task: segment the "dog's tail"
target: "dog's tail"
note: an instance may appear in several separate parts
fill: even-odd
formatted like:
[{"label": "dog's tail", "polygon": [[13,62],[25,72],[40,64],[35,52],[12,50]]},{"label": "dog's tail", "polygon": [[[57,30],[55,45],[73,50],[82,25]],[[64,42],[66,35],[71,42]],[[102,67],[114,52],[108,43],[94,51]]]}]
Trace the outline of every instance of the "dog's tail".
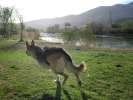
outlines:
[{"label": "dog's tail", "polygon": [[83,62],[77,67],[75,68],[78,70],[79,74],[80,72],[84,72],[86,70],[86,66],[85,62]]},{"label": "dog's tail", "polygon": [[71,65],[71,69],[74,71],[76,69],[75,73],[76,72],[79,72],[77,73],[84,72],[86,70],[86,66],[85,62],[83,62],[78,66],[75,65],[72,61],[71,57],[62,49],[61,49],[65,57],[66,61],[69,65],[70,67]]}]

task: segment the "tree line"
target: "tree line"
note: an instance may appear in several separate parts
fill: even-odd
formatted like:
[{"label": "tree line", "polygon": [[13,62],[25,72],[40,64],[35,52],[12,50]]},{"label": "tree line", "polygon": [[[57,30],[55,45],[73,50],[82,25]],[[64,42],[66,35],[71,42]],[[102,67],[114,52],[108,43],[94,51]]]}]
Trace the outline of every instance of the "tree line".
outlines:
[{"label": "tree line", "polygon": [[0,7],[0,35],[5,38],[5,37],[9,37],[8,38],[14,33],[16,33],[16,29],[15,16],[13,15],[14,13],[14,9],[13,8],[5,7]]},{"label": "tree line", "polygon": [[[14,35],[17,35],[15,34],[19,35],[20,41],[23,41],[24,36],[28,36],[30,39],[30,37],[39,38],[39,30],[34,28],[29,27],[25,27],[23,20],[23,16],[13,7],[1,7],[0,5],[0,38],[8,38],[8,39]],[[25,35],[28,34],[30,35]]]}]

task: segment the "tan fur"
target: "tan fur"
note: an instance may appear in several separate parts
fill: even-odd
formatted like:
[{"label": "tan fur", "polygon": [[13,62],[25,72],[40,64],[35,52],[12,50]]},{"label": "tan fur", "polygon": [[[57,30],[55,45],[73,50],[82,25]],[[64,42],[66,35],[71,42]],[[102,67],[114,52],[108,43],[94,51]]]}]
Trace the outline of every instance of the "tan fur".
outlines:
[{"label": "tan fur", "polygon": [[[59,48],[54,48],[52,49],[53,51],[49,53],[50,54],[44,53],[47,51],[42,51],[41,48],[40,48],[36,46],[35,47],[34,41],[32,41],[30,46],[27,41],[26,43],[27,49],[26,53],[28,54],[26,55],[30,55],[33,56],[37,61],[38,59],[39,64],[45,68],[51,69],[54,73],[59,74],[65,77],[64,78],[63,84],[65,83],[68,78],[68,75],[63,71],[66,69],[70,70],[75,75],[77,80],[80,86],[81,84],[81,82],[79,76],[80,72],[81,72],[85,69],[85,65],[84,64],[80,64],[79,67],[76,67],[73,63],[70,56],[63,50]],[[52,50],[48,48],[47,48],[45,49],[48,50]],[[45,55],[47,55],[46,58],[45,60]],[[59,50],[61,51],[58,51]]]}]

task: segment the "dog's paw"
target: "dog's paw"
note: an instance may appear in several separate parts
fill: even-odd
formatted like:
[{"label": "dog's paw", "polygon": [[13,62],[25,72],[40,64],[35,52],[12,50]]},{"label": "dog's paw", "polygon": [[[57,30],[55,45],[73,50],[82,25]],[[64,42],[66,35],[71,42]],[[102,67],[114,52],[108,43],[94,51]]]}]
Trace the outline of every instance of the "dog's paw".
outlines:
[{"label": "dog's paw", "polygon": [[78,81],[78,85],[81,86],[82,84],[82,82],[80,81]]}]

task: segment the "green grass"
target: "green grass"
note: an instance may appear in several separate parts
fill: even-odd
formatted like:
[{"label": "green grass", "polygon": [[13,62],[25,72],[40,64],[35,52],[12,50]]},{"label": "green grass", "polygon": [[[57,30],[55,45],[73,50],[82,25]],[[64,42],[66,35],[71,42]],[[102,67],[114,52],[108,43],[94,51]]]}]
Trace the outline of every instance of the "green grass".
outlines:
[{"label": "green grass", "polygon": [[[96,51],[90,50],[92,51],[85,51],[67,50],[70,54],[72,56],[73,60],[76,64],[78,64],[83,61],[86,61],[87,68],[86,72],[82,73],[81,76],[83,83],[81,90],[79,89],[74,76],[72,73],[69,73],[69,78],[67,82],[61,91],[61,99],[64,100],[68,100],[68,98],[74,100],[82,100],[83,97],[87,99],[94,100],[132,100],[133,96],[133,52],[119,51],[108,51],[110,50],[102,51]],[[56,93],[56,85],[54,81],[55,77],[53,73],[38,66],[37,62],[33,59],[25,54],[25,51],[21,49],[17,49],[19,50],[8,50],[6,51],[0,50],[0,100],[41,100],[47,97],[47,99],[51,97],[52,98],[54,98]],[[121,65],[121,67],[116,67],[116,65]]]},{"label": "green grass", "polygon": [[0,38],[0,49],[3,48],[9,47],[10,46],[16,43],[18,42],[14,40],[5,40],[7,39],[3,40],[4,39],[1,40]]}]

